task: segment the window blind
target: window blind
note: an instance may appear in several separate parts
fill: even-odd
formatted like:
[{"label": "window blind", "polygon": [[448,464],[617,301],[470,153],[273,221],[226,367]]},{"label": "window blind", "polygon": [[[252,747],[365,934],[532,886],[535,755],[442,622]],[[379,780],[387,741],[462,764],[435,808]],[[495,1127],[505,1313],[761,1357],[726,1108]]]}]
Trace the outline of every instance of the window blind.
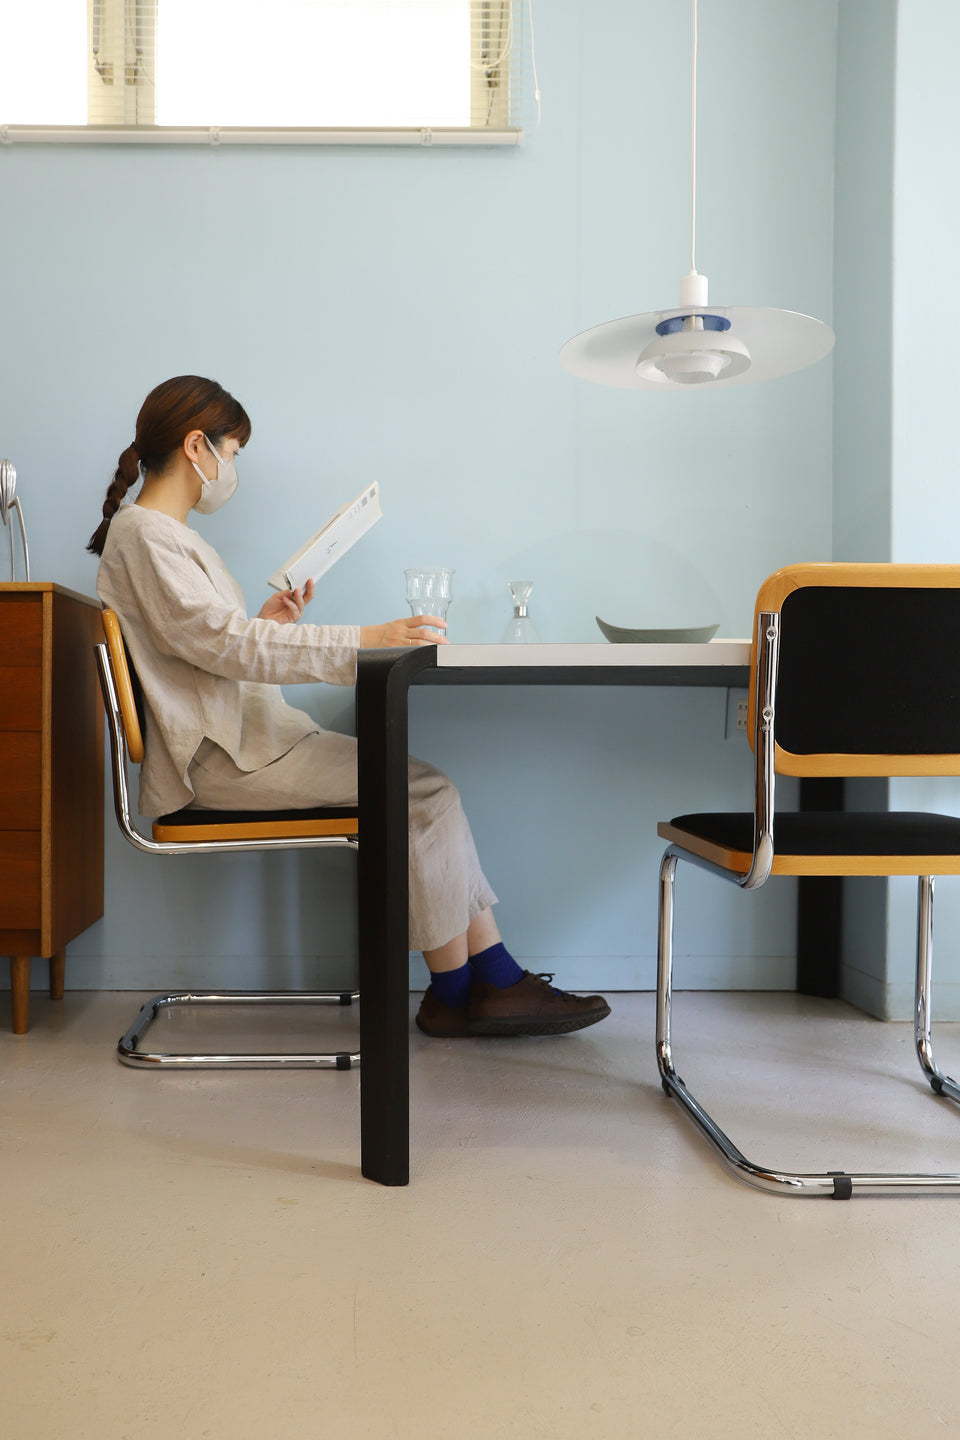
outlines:
[{"label": "window blind", "polygon": [[523,0],[30,0],[0,0],[0,125],[3,139],[45,138],[43,132],[60,126],[74,133],[63,138],[259,138],[312,138],[391,139],[390,132],[408,132],[419,140],[516,138],[520,125]]}]

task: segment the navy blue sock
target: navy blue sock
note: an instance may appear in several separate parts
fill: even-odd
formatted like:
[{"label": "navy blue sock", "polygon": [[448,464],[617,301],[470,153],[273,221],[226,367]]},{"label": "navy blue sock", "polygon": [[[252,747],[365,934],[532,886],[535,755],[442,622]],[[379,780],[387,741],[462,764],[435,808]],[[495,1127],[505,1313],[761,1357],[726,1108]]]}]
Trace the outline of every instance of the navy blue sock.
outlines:
[{"label": "navy blue sock", "polygon": [[450,1007],[461,1007],[467,1004],[472,981],[471,965],[467,963],[457,969],[435,973],[431,972],[430,987],[434,995],[441,1003]]},{"label": "navy blue sock", "polygon": [[469,963],[475,981],[494,985],[499,988],[505,988],[519,982],[523,977],[524,972],[507,950],[501,941],[470,958]]}]

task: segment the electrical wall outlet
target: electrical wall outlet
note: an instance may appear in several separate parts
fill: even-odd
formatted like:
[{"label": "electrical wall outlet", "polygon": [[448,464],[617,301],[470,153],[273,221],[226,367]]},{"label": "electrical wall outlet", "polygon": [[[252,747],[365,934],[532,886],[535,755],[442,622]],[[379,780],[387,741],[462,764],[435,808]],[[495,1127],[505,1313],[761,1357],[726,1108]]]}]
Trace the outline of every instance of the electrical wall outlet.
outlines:
[{"label": "electrical wall outlet", "polygon": [[726,701],[724,715],[723,735],[725,739],[732,739],[739,735],[746,735],[748,719],[748,693],[744,690],[728,689],[726,693]]}]

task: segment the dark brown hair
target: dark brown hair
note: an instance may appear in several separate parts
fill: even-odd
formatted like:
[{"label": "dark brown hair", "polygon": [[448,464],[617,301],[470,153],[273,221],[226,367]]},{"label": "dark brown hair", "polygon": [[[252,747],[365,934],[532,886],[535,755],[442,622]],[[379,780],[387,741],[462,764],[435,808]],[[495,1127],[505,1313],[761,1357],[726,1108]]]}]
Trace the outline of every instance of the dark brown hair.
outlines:
[{"label": "dark brown hair", "polygon": [[138,415],[134,442],[122,453],[102,508],[103,520],[85,548],[93,554],[101,556],[110,522],[128,491],[142,476],[162,472],[171,457],[192,430],[201,430],[217,449],[225,438],[235,438],[244,446],[251,435],[251,423],[243,407],[216,381],[189,375],[168,379],[149,393]]}]

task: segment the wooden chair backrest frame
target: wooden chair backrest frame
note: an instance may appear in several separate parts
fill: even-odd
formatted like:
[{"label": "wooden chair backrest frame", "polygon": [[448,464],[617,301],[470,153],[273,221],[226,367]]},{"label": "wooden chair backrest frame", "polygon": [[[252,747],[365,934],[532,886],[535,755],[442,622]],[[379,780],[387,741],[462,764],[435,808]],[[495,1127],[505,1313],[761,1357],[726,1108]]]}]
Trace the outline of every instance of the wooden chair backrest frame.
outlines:
[{"label": "wooden chair backrest frame", "polygon": [[[919,590],[960,591],[960,566],[865,563],[814,563],[789,566],[772,574],[761,586],[756,601],[751,671],[748,734],[753,745],[757,666],[757,624],[761,611],[781,615],[781,667],[783,660],[782,613],[785,601],[806,587],[845,587],[850,590]],[[829,776],[960,775],[960,753],[874,753],[831,751],[796,753],[775,744],[775,768],[778,773],[804,777]],[[841,647],[850,637],[832,634],[829,643]],[[837,697],[824,693],[819,698],[823,705],[837,704]],[[960,655],[960,633],[955,641]],[[950,598],[960,603],[960,595]],[[883,644],[882,636],[875,643]]]},{"label": "wooden chair backrest frame", "polygon": [[127,751],[130,760],[137,764],[142,762],[144,754],[143,738],[129,666],[122,634],[116,614],[109,607],[103,611],[102,622],[123,723]]}]

